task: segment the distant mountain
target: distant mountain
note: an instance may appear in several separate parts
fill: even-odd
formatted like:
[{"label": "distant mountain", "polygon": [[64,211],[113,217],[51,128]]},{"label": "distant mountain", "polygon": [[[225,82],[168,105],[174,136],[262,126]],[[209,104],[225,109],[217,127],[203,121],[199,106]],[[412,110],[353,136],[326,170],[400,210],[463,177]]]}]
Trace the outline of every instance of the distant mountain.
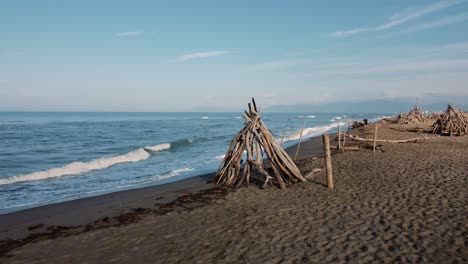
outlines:
[{"label": "distant mountain", "polygon": [[[284,105],[277,105],[266,108],[265,111],[272,112],[300,112],[323,113],[371,113],[393,113],[406,112],[417,103],[414,101],[401,99],[389,100],[376,99],[378,100],[348,101],[334,102],[323,104],[306,104]],[[445,110],[449,103],[453,104],[458,109],[468,110],[468,102],[466,97],[460,101],[460,98],[449,100],[424,100],[429,103],[419,103],[419,104],[423,110],[427,110],[435,112],[438,111]]]}]

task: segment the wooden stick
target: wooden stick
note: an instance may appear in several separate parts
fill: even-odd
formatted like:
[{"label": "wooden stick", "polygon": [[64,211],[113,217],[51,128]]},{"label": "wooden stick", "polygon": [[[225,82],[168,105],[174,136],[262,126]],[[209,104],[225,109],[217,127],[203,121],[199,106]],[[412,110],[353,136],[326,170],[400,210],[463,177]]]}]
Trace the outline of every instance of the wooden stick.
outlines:
[{"label": "wooden stick", "polygon": [[329,189],[333,189],[332,169],[331,157],[330,150],[329,134],[324,134],[323,137],[323,141],[325,156],[326,169],[327,185]]},{"label": "wooden stick", "polygon": [[341,133],[340,124],[338,124],[338,149],[342,148],[341,147]]},{"label": "wooden stick", "polygon": [[289,125],[290,119],[289,117],[287,123],[287,124],[283,132],[283,135],[280,145],[281,147],[284,141],[286,131]]},{"label": "wooden stick", "polygon": [[342,151],[344,154],[345,150],[346,136],[346,134],[349,124],[349,122],[347,122],[344,132],[343,144],[342,147],[343,147]]},{"label": "wooden stick", "polygon": [[373,154],[375,154],[376,147],[377,133],[378,128],[378,124],[376,122],[375,127],[374,141],[373,144]]},{"label": "wooden stick", "polygon": [[[346,148],[345,146],[346,150],[356,151],[360,150],[360,147],[358,146],[346,146]],[[338,146],[330,146],[331,149],[338,149]]]},{"label": "wooden stick", "polygon": [[294,160],[295,162],[297,159],[297,158],[300,148],[301,140],[303,135],[303,131],[305,127],[306,123],[307,120],[304,120],[304,123],[302,128],[300,134],[299,142],[298,143],[296,152]]}]

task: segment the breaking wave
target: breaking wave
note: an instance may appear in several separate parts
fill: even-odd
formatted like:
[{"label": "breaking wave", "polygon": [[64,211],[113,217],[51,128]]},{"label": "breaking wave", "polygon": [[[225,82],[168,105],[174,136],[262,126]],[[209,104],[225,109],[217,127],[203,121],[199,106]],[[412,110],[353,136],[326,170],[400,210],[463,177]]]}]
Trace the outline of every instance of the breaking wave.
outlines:
[{"label": "breaking wave", "polygon": [[96,170],[104,169],[117,164],[122,163],[131,162],[135,162],[147,159],[150,157],[150,154],[142,148],[140,148],[122,155],[115,156],[111,157],[105,157],[86,162],[74,162],[64,166],[43,171],[41,171],[0,179],[0,185],[10,184],[20,182],[42,180],[51,178],[55,178],[67,175],[75,175],[84,173]]},{"label": "breaking wave", "polygon": [[[309,138],[311,137],[320,135],[326,132],[335,128],[337,128],[338,124],[343,125],[343,123],[333,123],[333,124],[322,126],[313,127],[305,128],[303,131],[303,138]],[[284,142],[294,140],[298,140],[300,137],[301,130],[297,130],[292,134],[284,137]]]},{"label": "breaking wave", "polygon": [[149,152],[156,152],[170,149],[174,147],[191,144],[193,139],[183,139],[170,143],[164,143],[153,146],[149,146],[137,149],[122,155],[120,155],[109,157],[104,157],[89,161],[83,162],[74,162],[64,166],[41,171],[4,178],[0,179],[0,185],[3,185],[22,182],[41,180],[69,175],[77,175],[93,171],[107,168],[117,164],[131,162],[136,162],[148,159],[151,156]]},{"label": "breaking wave", "polygon": [[182,168],[184,169],[180,169],[172,170],[168,171],[160,175],[155,176],[153,179],[156,180],[160,180],[176,176],[186,172],[192,171],[195,169],[191,168]]},{"label": "breaking wave", "polygon": [[217,156],[213,159],[219,160],[223,160],[225,156],[224,154],[222,155]]},{"label": "breaking wave", "polygon": [[162,143],[164,144],[160,144],[153,146],[148,146],[144,148],[145,150],[155,152],[169,149],[171,148],[171,144],[169,143]]}]

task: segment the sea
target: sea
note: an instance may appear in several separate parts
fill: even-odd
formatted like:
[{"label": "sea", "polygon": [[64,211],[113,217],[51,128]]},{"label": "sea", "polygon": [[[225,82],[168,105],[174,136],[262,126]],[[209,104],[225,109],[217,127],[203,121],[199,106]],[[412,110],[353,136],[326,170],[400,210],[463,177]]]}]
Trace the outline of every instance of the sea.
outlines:
[{"label": "sea", "polygon": [[[140,113],[24,112],[0,112],[0,215],[42,205],[124,190],[168,183],[216,171],[233,137],[245,125],[240,113]],[[389,113],[261,113],[263,122],[269,128],[276,139],[285,148],[297,143],[303,127],[302,140],[328,132],[337,131],[338,124],[344,125],[351,120],[361,120],[365,118],[374,121]]]}]

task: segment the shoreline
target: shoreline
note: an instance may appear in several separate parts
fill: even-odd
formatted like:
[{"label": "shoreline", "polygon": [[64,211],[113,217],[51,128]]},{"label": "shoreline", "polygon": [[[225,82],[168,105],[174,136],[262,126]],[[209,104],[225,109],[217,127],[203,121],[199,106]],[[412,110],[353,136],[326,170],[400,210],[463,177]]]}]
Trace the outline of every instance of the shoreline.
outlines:
[{"label": "shoreline", "polygon": [[[123,190],[65,201],[61,201],[16,211],[0,214],[0,241],[10,239],[16,240],[25,238],[30,235],[36,235],[47,231],[47,227],[56,226],[68,226],[72,227],[85,225],[106,217],[110,218],[129,213],[138,208],[153,208],[156,202],[160,204],[167,204],[175,201],[180,195],[188,193],[195,194],[201,191],[211,189],[217,186],[208,182],[215,172],[195,176],[177,181],[158,185],[140,187],[133,189]],[[301,142],[300,151],[297,159],[319,156],[323,152],[322,147],[321,135],[309,138]],[[297,147],[297,143],[285,149],[290,156],[294,157]],[[32,227],[40,226],[40,227],[29,230]],[[330,133],[331,136],[337,133]]]},{"label": "shoreline", "polygon": [[[467,231],[464,193],[466,193],[464,155],[468,141],[467,137],[428,137],[418,134],[419,129],[429,126],[430,122],[413,125],[405,125],[389,122],[379,127],[379,140],[411,139],[417,137],[422,139],[405,143],[377,143],[377,152],[372,153],[372,143],[350,140],[347,146],[356,146],[359,151],[332,151],[334,190],[327,189],[324,172],[311,174],[316,168],[323,168],[323,158],[312,158],[321,152],[321,137],[302,142],[300,156],[296,163],[303,175],[308,175],[308,183],[295,184],[282,191],[273,187],[262,190],[253,186],[232,191],[217,187],[191,192],[186,189],[178,189],[179,181],[172,184],[180,192],[164,200],[152,191],[155,186],[146,188],[146,194],[140,189],[121,192],[121,199],[135,202],[115,218],[103,217],[89,223],[76,226],[32,226],[33,230],[25,232],[29,227],[22,222],[30,219],[15,218],[23,228],[16,231],[33,233],[22,239],[0,241],[0,258],[7,263],[23,263],[28,262],[47,263],[52,259],[59,262],[101,262],[104,255],[112,262],[155,262],[182,263],[189,262],[212,263],[216,262],[263,263],[274,260],[322,263],[351,262],[441,262],[466,261],[466,246],[462,238]],[[88,199],[92,201],[85,212],[90,219],[104,213],[92,207],[96,202],[106,209],[109,199],[98,196]],[[352,134],[364,138],[374,138],[375,124],[353,130]],[[86,208],[84,200],[75,200],[55,213],[65,215],[77,208]],[[138,207],[141,202],[137,196],[148,198],[148,207]],[[206,186],[206,178],[198,178],[199,187]],[[288,154],[295,154],[295,148],[288,148]]]}]

